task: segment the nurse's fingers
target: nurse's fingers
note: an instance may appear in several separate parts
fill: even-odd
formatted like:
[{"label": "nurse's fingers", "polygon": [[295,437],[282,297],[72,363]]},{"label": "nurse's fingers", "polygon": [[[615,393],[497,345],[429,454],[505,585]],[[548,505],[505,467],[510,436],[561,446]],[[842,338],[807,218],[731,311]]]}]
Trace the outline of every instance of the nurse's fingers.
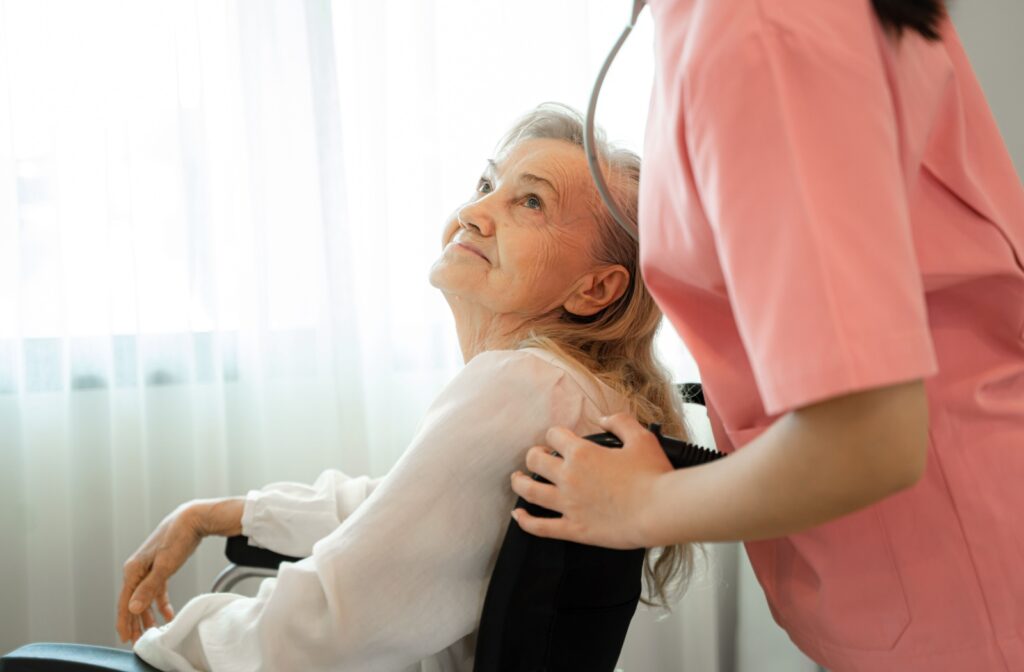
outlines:
[{"label": "nurse's fingers", "polygon": [[528,501],[553,511],[560,511],[559,494],[557,488],[553,485],[538,482],[520,471],[516,471],[511,476],[511,482],[513,491]]},{"label": "nurse's fingers", "polygon": [[526,532],[532,535],[540,537],[562,539],[572,541],[582,541],[579,535],[574,532],[570,521],[565,518],[553,518],[537,517],[530,514],[523,509],[518,508],[512,511],[512,516],[518,525]]},{"label": "nurse's fingers", "polygon": [[603,417],[599,419],[600,426],[616,435],[621,440],[625,447],[634,441],[649,433],[649,430],[632,416],[626,413],[617,413],[610,416]]},{"label": "nurse's fingers", "polygon": [[545,440],[550,448],[556,451],[564,457],[569,458],[579,449],[581,445],[590,443],[566,427],[555,426],[548,429],[545,435]]},{"label": "nurse's fingers", "polygon": [[560,481],[560,471],[564,465],[564,460],[559,456],[552,454],[550,450],[542,446],[534,446],[528,450],[525,461],[528,469],[532,472],[541,476],[550,482],[557,485]]}]

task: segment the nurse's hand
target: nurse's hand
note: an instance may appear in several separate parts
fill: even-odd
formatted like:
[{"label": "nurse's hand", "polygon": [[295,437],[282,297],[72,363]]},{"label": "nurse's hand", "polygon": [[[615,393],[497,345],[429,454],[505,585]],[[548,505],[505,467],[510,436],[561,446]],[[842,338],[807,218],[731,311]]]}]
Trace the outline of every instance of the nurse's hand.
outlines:
[{"label": "nurse's hand", "polygon": [[[536,536],[560,538],[581,543],[619,549],[647,547],[644,518],[653,485],[658,477],[673,470],[656,437],[631,416],[621,413],[600,420],[601,426],[619,437],[623,444],[622,449],[608,449],[581,438],[568,429],[558,427],[550,429],[546,436],[549,446],[534,446],[527,452],[526,463],[529,470],[546,478],[552,484],[543,484],[518,471],[512,475],[512,489],[526,500],[562,514],[562,518],[540,518],[532,516],[522,509],[516,509],[512,515],[523,530]],[[550,454],[555,450],[561,457]]]},{"label": "nurse's hand", "polygon": [[212,500],[198,500],[181,505],[166,517],[124,565],[124,577],[122,591],[118,602],[117,631],[122,641],[136,641],[145,629],[157,625],[153,604],[167,622],[175,616],[167,591],[167,581],[188,559],[198,546],[203,537],[216,534],[231,536],[241,533],[241,516],[245,498],[225,498]]}]

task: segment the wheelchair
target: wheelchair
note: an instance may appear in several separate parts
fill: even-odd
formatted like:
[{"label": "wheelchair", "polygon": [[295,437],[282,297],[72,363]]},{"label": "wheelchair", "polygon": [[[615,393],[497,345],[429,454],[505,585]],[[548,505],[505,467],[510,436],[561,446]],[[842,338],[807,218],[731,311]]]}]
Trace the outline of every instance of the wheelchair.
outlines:
[{"label": "wheelchair", "polygon": [[[474,672],[613,671],[641,594],[644,549],[614,550],[528,535],[511,519],[488,586],[477,635]],[[0,658],[0,672],[152,672],[156,670],[130,651],[99,646],[62,643],[36,643],[25,645]],[[275,576],[281,563],[301,560],[249,545],[245,536],[227,538],[225,554],[230,564],[217,576],[210,592],[229,592],[240,580]],[[704,405],[703,392],[699,383],[685,383],[678,387],[685,403]],[[537,516],[550,516],[554,513],[520,499],[517,504]]]}]

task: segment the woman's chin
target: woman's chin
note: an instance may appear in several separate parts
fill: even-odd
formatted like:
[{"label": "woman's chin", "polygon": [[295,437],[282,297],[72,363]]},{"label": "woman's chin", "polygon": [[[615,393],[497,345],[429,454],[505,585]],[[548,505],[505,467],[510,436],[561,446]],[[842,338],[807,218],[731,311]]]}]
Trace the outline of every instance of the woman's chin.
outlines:
[{"label": "woman's chin", "polygon": [[430,285],[444,292],[448,289],[449,283],[447,277],[448,273],[443,259],[438,259],[431,267],[428,273],[428,280]]},{"label": "woman's chin", "polygon": [[429,271],[428,280],[432,286],[446,292],[451,291],[455,292],[466,288],[467,282],[466,271],[459,259],[451,260],[446,252],[434,262]]}]

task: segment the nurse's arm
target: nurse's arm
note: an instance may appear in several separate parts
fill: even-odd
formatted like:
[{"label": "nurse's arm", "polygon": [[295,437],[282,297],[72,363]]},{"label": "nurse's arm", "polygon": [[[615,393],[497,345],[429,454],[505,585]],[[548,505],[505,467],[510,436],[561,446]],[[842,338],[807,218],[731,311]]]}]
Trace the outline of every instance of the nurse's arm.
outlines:
[{"label": "nurse's arm", "polygon": [[728,458],[694,469],[671,471],[657,477],[639,517],[645,547],[692,541],[751,540],[784,536],[851,513],[917,483],[924,471],[927,448],[928,410],[923,382],[916,381],[833,398],[787,413],[761,435]]},{"label": "nurse's arm", "polygon": [[[611,451],[600,448],[562,428],[551,428],[545,437],[549,446],[534,446],[527,452],[526,467],[551,483],[543,484],[517,471],[512,476],[512,490],[531,502],[563,514],[557,518],[532,516],[520,507],[512,515],[527,533],[614,548],[653,547],[701,541],[754,540],[788,535],[850,513],[913,485],[923,473],[927,448],[927,404],[923,383],[916,381],[839,397],[792,411],[727,459],[689,469],[673,470],[653,435],[628,414],[618,414],[602,420],[600,425],[623,439],[623,449]],[[552,447],[561,457],[550,455]]]}]

